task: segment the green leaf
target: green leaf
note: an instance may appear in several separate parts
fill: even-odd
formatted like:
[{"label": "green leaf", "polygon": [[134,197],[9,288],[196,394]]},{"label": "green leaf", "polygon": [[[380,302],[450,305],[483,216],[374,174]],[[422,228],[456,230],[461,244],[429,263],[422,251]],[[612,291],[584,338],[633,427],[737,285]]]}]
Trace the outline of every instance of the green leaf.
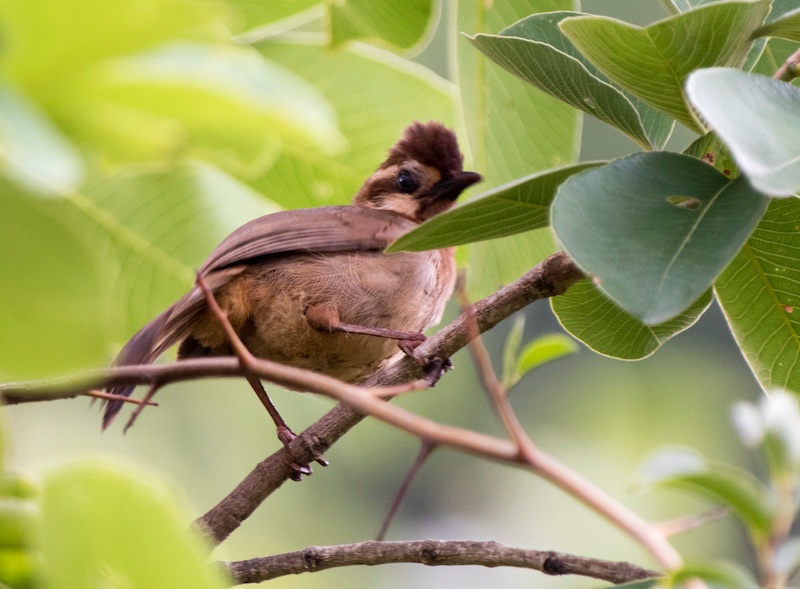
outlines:
[{"label": "green leaf", "polygon": [[800,124],[795,116],[800,106],[800,89],[784,82],[731,69],[715,68],[694,73],[687,82],[687,92],[694,105],[726,143],[755,188],[767,194],[787,197],[800,189]]},{"label": "green leaf", "polygon": [[692,157],[673,153],[660,152],[636,154],[571,177],[563,184],[553,204],[553,227],[559,239],[576,263],[594,277],[601,289],[624,309],[648,324],[661,323],[673,318],[690,306],[730,262],[755,228],[767,205],[768,200],[751,188],[743,178],[731,182],[714,168]]},{"label": "green leaf", "polygon": [[559,22],[568,17],[580,15],[580,13],[563,11],[530,16],[505,29],[498,35],[479,34],[471,38],[472,43],[487,56],[510,72],[558,99],[617,128],[646,149],[661,148],[671,134],[673,120],[636,99],[631,100],[624,93],[608,82],[604,76],[579,53],[558,27]]},{"label": "green leaf", "polygon": [[669,587],[694,587],[698,578],[710,589],[758,589],[759,585],[748,571],[729,563],[715,563],[696,563],[684,565],[683,567],[668,574],[669,579],[667,582]]},{"label": "green leaf", "polygon": [[528,343],[518,357],[516,368],[516,373],[521,377],[540,366],[544,364],[571,354],[579,352],[579,347],[574,340],[562,334],[555,333],[540,337]]},{"label": "green leaf", "polygon": [[[258,43],[257,49],[268,60],[281,64],[317,87],[333,107],[339,128],[346,141],[346,147],[334,153],[324,153],[314,149],[302,149],[294,145],[285,145],[270,169],[251,181],[254,187],[275,202],[286,208],[348,203],[366,179],[386,157],[386,152],[400,136],[404,128],[413,120],[438,120],[449,126],[453,126],[455,87],[430,71],[382,50],[355,43],[335,52],[329,51],[323,36],[285,36]],[[380,124],[368,124],[367,121],[380,121]]]},{"label": "green leaf", "polygon": [[706,4],[718,1],[719,0],[670,0],[670,3],[680,12],[687,12],[695,9]]},{"label": "green leaf", "polygon": [[[288,29],[300,22],[310,20],[321,15],[323,8],[318,0],[265,1],[255,2],[251,0],[224,0],[225,6],[231,9],[233,14],[229,21],[229,28],[236,33],[240,33],[262,27],[266,25],[274,25],[285,18],[291,21],[279,30]],[[309,10],[315,7],[320,10]]]},{"label": "green leaf", "polygon": [[215,168],[200,164],[189,164],[167,171],[139,166],[123,169],[109,177],[95,180],[86,188],[85,194],[74,196],[70,201],[93,223],[89,234],[98,251],[120,262],[108,305],[113,305],[113,317],[117,322],[114,333],[118,338],[127,337],[187,291],[193,283],[195,271],[216,245],[232,231],[247,221],[278,209],[248,187]]},{"label": "green leaf", "polygon": [[[541,170],[564,166],[577,158],[579,145],[580,115],[576,110],[522,81],[500,68],[470,46],[467,38],[459,37],[457,41],[457,75],[473,169],[484,175],[486,188],[491,189]],[[467,283],[470,297],[477,300],[518,277],[555,250],[550,231],[541,230],[471,245],[464,254],[469,270]],[[531,4],[528,0],[509,0],[501,2],[457,2],[456,29],[471,34],[494,33],[532,13]],[[566,0],[542,0],[536,3],[536,12],[543,12],[574,9],[574,3]]]},{"label": "green leaf", "polygon": [[328,4],[330,39],[334,47],[347,41],[356,39],[379,40],[402,49],[409,49],[421,41],[429,28],[434,14],[434,0],[406,0],[401,2],[366,0],[348,0],[344,2],[332,2]]},{"label": "green leaf", "polygon": [[769,10],[770,2],[766,0],[747,2],[729,2],[712,4],[662,20],[645,28],[636,27],[607,17],[589,16],[566,19],[560,24],[564,33],[595,66],[613,81],[654,107],[670,115],[694,131],[703,133],[703,127],[686,103],[683,86],[686,78],[694,69],[715,66],[738,65],[742,63],[750,46],[750,36],[763,22]]},{"label": "green leaf", "polygon": [[772,200],[763,218],[750,238],[739,253],[714,283],[715,293],[739,347],[757,379],[765,389],[782,388],[800,394],[800,292],[797,287],[800,282],[800,200],[796,199]]},{"label": "green leaf", "polygon": [[778,37],[795,41],[800,41],[800,9],[797,9],[768,24],[757,29],[753,34],[754,37],[760,37],[765,36]]},{"label": "green leaf", "polygon": [[583,170],[601,165],[601,162],[589,162],[537,173],[518,179],[484,194],[452,210],[433,218],[396,241],[387,251],[409,250],[414,251],[447,247],[507,236],[522,232],[543,228],[549,225],[550,207],[559,186],[572,175]]},{"label": "green leaf", "polygon": [[199,540],[187,532],[187,519],[181,516],[173,502],[163,489],[140,474],[97,463],[74,464],[46,476],[42,505],[42,541],[47,578],[59,587],[76,589],[90,586],[166,588],[184,587],[201,588],[221,588],[226,586],[217,569],[207,562]]},{"label": "green leaf", "polygon": [[0,178],[0,249],[5,259],[0,268],[0,325],[0,370],[6,379],[40,377],[89,367],[105,361],[110,318],[108,302],[108,280],[103,273],[109,266],[97,246],[88,236],[91,227],[73,208],[68,199],[40,199]]},{"label": "green leaf", "polygon": [[675,318],[665,322],[648,326],[610,301],[590,280],[586,279],[574,284],[565,294],[550,299],[552,308],[562,326],[572,335],[600,354],[626,360],[637,360],[651,355],[670,339],[695,324],[711,303],[712,297],[709,289],[687,309]]},{"label": "green leaf", "polygon": [[333,151],[342,146],[343,140],[337,129],[333,110],[325,98],[315,87],[283,67],[265,60],[253,48],[182,43],[170,45],[145,54],[108,60],[63,85],[57,102],[50,107],[62,124],[85,141],[121,160],[165,158],[184,151],[203,157],[242,175],[260,174],[269,166],[281,141]]},{"label": "green leaf", "polygon": [[180,0],[116,0],[112,3],[101,0],[43,0],[32,3],[25,0],[6,0],[0,4],[0,20],[4,25],[2,62],[0,69],[24,88],[30,90],[30,96],[40,98],[34,90],[43,90],[50,84],[69,77],[82,68],[90,66],[102,59],[137,52],[174,39],[210,39],[218,20],[210,4]]},{"label": "green leaf", "polygon": [[773,503],[769,490],[765,487],[747,471],[724,464],[712,464],[694,450],[672,448],[660,451],[649,459],[643,468],[643,483],[650,486],[665,487],[684,490],[730,507],[747,526],[753,534],[763,537],[769,533],[772,527]]},{"label": "green leaf", "polygon": [[712,166],[730,179],[734,179],[739,177],[740,173],[739,167],[727,147],[715,133],[710,132],[694,141],[691,145],[684,150],[684,154],[693,156]]},{"label": "green leaf", "polygon": [[0,82],[0,173],[22,184],[25,189],[47,196],[58,196],[60,191],[68,190],[76,187],[83,175],[83,166],[79,154],[47,117],[36,108],[27,98]]},{"label": "green leaf", "polygon": [[12,498],[0,498],[0,550],[32,548],[34,544],[35,529],[38,519],[38,514],[33,504],[30,502]]}]

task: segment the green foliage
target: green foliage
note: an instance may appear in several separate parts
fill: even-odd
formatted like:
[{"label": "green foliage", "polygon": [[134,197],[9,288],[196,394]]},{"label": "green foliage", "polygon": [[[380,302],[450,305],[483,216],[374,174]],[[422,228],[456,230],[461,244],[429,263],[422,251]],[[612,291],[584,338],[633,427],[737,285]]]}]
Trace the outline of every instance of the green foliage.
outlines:
[{"label": "green foliage", "polygon": [[[638,154],[563,179],[554,199],[536,202],[551,207],[551,221],[560,244],[592,278],[552,302],[563,326],[593,349],[623,359],[641,358],[652,353],[668,338],[692,325],[709,304],[707,292],[712,287],[755,374],[764,387],[783,386],[800,393],[800,345],[793,313],[797,305],[790,282],[800,268],[790,219],[795,200],[784,209],[764,198],[792,194],[798,190],[796,161],[800,151],[794,126],[797,90],[788,84],[717,66],[741,66],[749,70],[773,73],[794,48],[775,38],[765,44],[758,36],[792,35],[796,6],[791,2],[744,1],[714,2],[684,0],[671,2],[673,16],[642,28],[608,18],[560,10],[526,17],[506,26],[499,34],[476,30],[469,38],[478,50],[514,75],[566,104],[610,124],[647,149],[662,147],[675,120],[700,133],[706,122],[714,128],[684,151],[695,159],[671,153]],[[404,237],[394,249],[472,242],[516,230],[540,241],[541,213],[506,200],[501,190],[459,208]],[[516,124],[517,111],[508,114],[504,126],[537,128],[533,114]],[[520,252],[540,252],[533,242],[516,244]],[[463,97],[468,115],[472,115],[476,97]],[[778,234],[771,214],[780,209]],[[491,265],[497,260],[486,256],[481,263]]]},{"label": "green foliage", "polygon": [[558,26],[564,19],[581,14],[563,11],[536,15],[523,19],[495,35],[480,34],[470,39],[476,47],[507,70],[558,99],[617,128],[647,149],[663,147],[673,128],[673,120],[629,95],[614,85],[581,54]]},{"label": "green foliage", "polygon": [[590,279],[585,279],[572,286],[564,295],[551,299],[551,305],[563,327],[593,350],[604,355],[626,360],[636,360],[647,357],[654,353],[668,340],[692,326],[706,310],[712,301],[712,295],[709,289],[701,297],[679,315],[665,322],[650,325],[646,324],[610,301]]},{"label": "green foliage", "polygon": [[[644,28],[634,27],[612,19],[594,16],[573,17],[563,22],[561,26],[564,33],[589,61],[612,80],[652,106],[668,114],[696,132],[704,129],[687,104],[683,87],[686,77],[694,70],[707,67],[741,64],[748,50],[752,33],[761,25],[769,10],[770,2],[765,0],[751,2],[725,2],[702,7],[669,18]],[[697,46],[703,47],[703,51],[696,51]]]},{"label": "green foliage", "polygon": [[542,336],[531,341],[521,349],[525,320],[524,315],[519,315],[514,322],[506,340],[503,353],[503,363],[502,382],[503,388],[507,391],[516,386],[525,375],[544,364],[579,351],[578,345],[571,339],[563,334],[555,333]]},{"label": "green foliage", "polygon": [[[499,69],[470,47],[466,39],[460,38],[454,55],[462,109],[473,168],[484,175],[484,187],[490,190],[542,170],[559,167],[572,162],[578,154],[579,115],[575,110]],[[556,249],[548,231],[527,231],[516,235],[471,245],[463,257],[468,267],[468,291],[472,299],[483,297],[518,277]],[[534,4],[526,0],[511,0],[500,2],[458,2],[455,30],[471,34],[494,33],[531,14],[574,9],[574,3],[567,0],[540,0]]]},{"label": "green foliage", "polygon": [[544,228],[549,225],[550,207],[560,184],[572,175],[586,169],[600,165],[599,163],[584,163],[534,174],[517,180],[490,191],[462,206],[431,219],[412,232],[398,239],[388,251],[409,250],[416,251],[435,248],[447,247],[502,237],[521,232]]},{"label": "green foliage", "polygon": [[647,324],[657,324],[674,318],[696,300],[735,256],[757,224],[767,205],[767,199],[752,189],[744,179],[731,180],[700,160],[680,154],[660,152],[636,154],[572,177],[561,186],[552,208],[552,221],[555,232],[577,264],[596,278],[599,288],[623,308]]},{"label": "green foliage", "polygon": [[48,474],[44,481],[42,501],[42,549],[45,579],[59,587],[79,589],[93,584],[153,588],[213,588],[227,586],[218,571],[205,561],[205,551],[196,538],[186,533],[185,524],[168,494],[153,483],[145,483],[141,475],[97,463],[77,463]]},{"label": "green foliage", "polygon": [[800,105],[800,89],[783,82],[731,69],[713,68],[696,72],[687,82],[687,92],[692,102],[726,144],[754,187],[763,193],[778,196],[789,196],[800,190],[800,146],[796,138],[800,132],[800,126],[795,115]]},{"label": "green foliage", "polygon": [[800,366],[798,356],[798,343],[800,339],[800,294],[797,285],[800,280],[800,233],[797,228],[800,217],[800,199],[774,199],[753,234],[731,263],[718,278],[714,286],[716,296],[724,312],[736,340],[758,380],[767,388],[781,387],[794,392],[800,391]]},{"label": "green foliage", "polygon": [[[740,438],[747,447],[760,449],[769,467],[768,482],[757,481],[749,472],[726,464],[712,463],[693,451],[672,449],[659,452],[648,461],[643,469],[643,482],[650,486],[679,489],[711,500],[729,509],[746,528],[757,556],[761,577],[770,580],[777,587],[783,586],[800,565],[800,539],[790,536],[791,528],[799,513],[795,498],[800,487],[800,411],[797,398],[782,390],[775,390],[757,404],[739,403],[734,407],[733,420]],[[714,586],[729,588],[750,588],[759,586],[752,577],[737,567],[721,563],[695,563],[672,572],[667,580],[667,584],[681,584],[695,576]]]}]

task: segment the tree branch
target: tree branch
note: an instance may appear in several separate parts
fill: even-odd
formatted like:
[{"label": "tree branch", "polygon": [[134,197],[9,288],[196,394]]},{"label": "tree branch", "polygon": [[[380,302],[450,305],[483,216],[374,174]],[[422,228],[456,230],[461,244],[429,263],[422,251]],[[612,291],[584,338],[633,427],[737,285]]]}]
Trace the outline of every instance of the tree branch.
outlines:
[{"label": "tree branch", "polygon": [[337,546],[311,547],[298,551],[243,561],[221,563],[237,584],[258,583],[286,575],[315,572],[338,567],[361,565],[377,565],[395,563],[418,563],[431,566],[477,565],[487,567],[505,566],[534,569],[549,575],[581,575],[617,584],[660,576],[657,572],[626,563],[587,558],[558,552],[530,550],[507,546],[496,542],[423,540],[406,542],[380,542],[374,541]]}]

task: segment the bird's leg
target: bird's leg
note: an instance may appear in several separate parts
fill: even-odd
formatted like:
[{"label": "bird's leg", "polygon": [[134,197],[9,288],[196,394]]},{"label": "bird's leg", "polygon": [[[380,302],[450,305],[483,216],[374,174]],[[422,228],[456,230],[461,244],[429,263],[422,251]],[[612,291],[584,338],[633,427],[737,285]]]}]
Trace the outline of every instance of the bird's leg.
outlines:
[{"label": "bird's leg", "polygon": [[414,350],[428,338],[421,332],[409,332],[377,327],[369,327],[341,322],[336,306],[329,304],[318,304],[309,306],[304,313],[310,326],[318,330],[332,332],[336,331],[348,333],[368,335],[390,339],[398,339],[398,346],[404,353],[421,365],[424,369],[426,380],[432,387],[446,371],[452,368],[452,362],[448,359],[442,359],[437,357],[423,358],[418,357]]},{"label": "bird's leg", "polygon": [[[284,446],[288,448],[289,443],[294,440],[297,436],[286,423],[269,397],[263,385],[259,379],[255,377],[248,377],[247,379],[257,396],[264,406],[275,424],[278,438]],[[297,476],[292,479],[299,480],[304,475],[309,475],[313,473],[309,465],[303,464],[298,464],[292,461],[291,465]],[[315,461],[323,466],[328,466],[329,463],[321,456],[315,456]]]},{"label": "bird's leg", "polygon": [[[251,353],[245,346],[232,326],[226,314],[217,303],[213,293],[199,273],[196,278],[196,283],[203,293],[209,308],[216,317],[224,329],[232,347],[242,366],[247,367],[254,359]],[[267,410],[277,429],[277,435],[291,457],[288,445],[297,436],[288,426],[270,399],[259,379],[255,377],[246,377],[249,383],[260,400]],[[300,465],[292,462],[291,466],[295,472],[291,478],[298,481],[305,475],[309,475],[313,472],[308,464]],[[316,456],[315,460],[323,466],[327,466],[328,462],[320,456]]]}]

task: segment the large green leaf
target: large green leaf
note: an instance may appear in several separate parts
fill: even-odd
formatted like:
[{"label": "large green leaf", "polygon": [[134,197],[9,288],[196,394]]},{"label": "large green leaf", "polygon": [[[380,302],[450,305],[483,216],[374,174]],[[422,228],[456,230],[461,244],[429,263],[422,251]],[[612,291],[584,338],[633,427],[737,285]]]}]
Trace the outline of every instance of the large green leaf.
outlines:
[{"label": "large green leaf", "polygon": [[771,3],[767,0],[756,0],[748,2],[729,2],[713,4],[670,17],[644,28],[637,27],[607,17],[587,16],[566,19],[560,24],[564,33],[595,66],[612,80],[649,104],[669,114],[693,130],[701,132],[703,128],[686,102],[683,88],[686,77],[695,69],[720,65],[739,65],[745,57],[751,43],[750,36],[763,22]]},{"label": "large green leaf", "polygon": [[[569,106],[526,84],[488,60],[471,46],[466,38],[458,37],[456,44],[457,69],[462,107],[474,169],[484,175],[487,188],[492,189],[540,170],[563,166],[577,158],[580,118],[579,113]],[[476,299],[486,295],[518,277],[555,249],[550,233],[546,229],[471,245],[467,250],[465,258],[469,266],[468,285],[470,296]],[[471,34],[494,33],[532,13],[531,2],[522,0],[487,3],[480,0],[457,3],[456,30]],[[536,12],[542,12],[574,9],[574,3],[566,0],[544,0],[536,3]]]},{"label": "large green leaf", "polygon": [[108,341],[109,310],[107,305],[108,285],[104,276],[107,264],[87,234],[91,227],[71,206],[67,199],[39,199],[7,181],[0,178],[0,249],[3,253],[3,261],[0,265],[0,335],[0,371],[6,379],[22,377],[39,377],[90,367],[107,359],[104,343]]},{"label": "large green leaf", "polygon": [[43,113],[25,97],[0,82],[0,173],[20,183],[26,188],[43,195],[56,196],[62,191],[74,188],[81,181],[83,174],[83,164],[77,151]]},{"label": "large green leaf", "polygon": [[42,542],[44,566],[49,586],[67,589],[83,589],[89,587],[139,587],[151,589],[183,587],[197,589],[221,588],[228,586],[217,568],[207,562],[202,544],[186,530],[187,521],[164,490],[140,474],[97,463],[86,463],[65,467],[46,476],[42,504]]},{"label": "large green leaf", "polygon": [[761,27],[754,32],[754,36],[769,36],[782,38],[795,41],[800,41],[800,9],[797,9]]},{"label": "large green leaf", "polygon": [[654,353],[667,341],[695,324],[709,306],[712,299],[710,290],[706,292],[687,309],[673,319],[653,325],[647,325],[615,304],[594,285],[589,278],[575,284],[564,294],[550,299],[551,306],[560,323],[568,332],[598,353],[616,358],[627,360],[636,360],[644,358]]},{"label": "large green leaf", "polygon": [[800,123],[796,115],[800,106],[800,89],[784,82],[727,68],[715,68],[692,73],[687,83],[687,92],[694,105],[726,143],[755,188],[767,194],[787,197],[800,189]]},{"label": "large green leaf", "polygon": [[438,120],[452,127],[454,119],[454,86],[427,70],[387,52],[358,43],[349,44],[346,48],[332,52],[327,47],[323,36],[287,36],[258,43],[257,48],[267,59],[283,65],[318,88],[334,108],[339,128],[345,139],[347,147],[335,153],[324,153],[317,149],[286,145],[271,168],[263,175],[253,181],[253,185],[272,200],[287,208],[347,203],[366,179],[385,158],[388,150],[400,136],[404,128],[414,120]]},{"label": "large green leaf", "polygon": [[[224,0],[224,4],[229,8],[232,14],[228,20],[229,27],[235,32],[239,33],[265,26],[274,25],[279,21],[287,19],[286,28],[290,28],[299,21],[305,22],[321,15],[324,9],[320,0],[293,0],[289,1],[277,0],[265,0],[261,1],[245,0]],[[314,6],[317,10],[311,10]]]},{"label": "large green leaf", "polygon": [[50,102],[49,107],[59,122],[76,136],[120,160],[162,159],[184,151],[199,155],[243,175],[261,173],[274,157],[279,141],[316,145],[320,149],[334,150],[343,143],[336,127],[333,110],[318,90],[282,66],[267,61],[252,48],[181,43],[171,45],[145,54],[106,60],[60,85],[58,97]]},{"label": "large green leaf", "polygon": [[739,253],[715,282],[715,292],[739,346],[756,377],[765,389],[782,388],[800,394],[800,290],[797,286],[800,282],[800,199],[785,199],[772,202],[758,227]]},{"label": "large green leaf", "polygon": [[403,49],[409,49],[421,41],[430,26],[435,9],[433,0],[405,0],[401,2],[390,0],[348,0],[344,2],[328,2],[330,43],[337,45],[353,39],[364,39],[384,42]]},{"label": "large green leaf", "polygon": [[636,154],[613,162],[607,166],[586,171],[571,177],[563,184],[553,204],[553,227],[558,237],[577,264],[594,277],[601,289],[624,309],[648,324],[662,323],[678,315],[698,299],[736,254],[756,226],[768,202],[742,178],[732,181],[709,165],[693,157],[674,153],[658,152]]},{"label": "large green leaf", "polygon": [[195,271],[210,252],[226,235],[246,221],[278,209],[248,187],[210,166],[194,164],[177,167],[168,171],[139,167],[122,170],[109,177],[93,181],[81,195],[75,195],[69,200],[93,224],[90,235],[97,251],[106,258],[120,260],[120,266],[113,280],[113,289],[110,300],[116,325],[114,335],[118,338],[127,337],[189,289],[193,283]]},{"label": "large green leaf", "polygon": [[470,39],[476,47],[507,70],[551,95],[617,128],[646,149],[661,148],[670,135],[673,125],[672,119],[636,99],[631,99],[607,80],[572,44],[563,34],[557,25],[564,19],[581,13],[562,11],[529,16],[505,29],[498,35],[479,34]]},{"label": "large green leaf", "polygon": [[397,241],[391,246],[390,251],[410,250],[414,251],[447,247],[502,237],[549,226],[550,206],[559,186],[571,175],[591,167],[596,167],[600,163],[583,163],[531,175],[497,188],[463,205],[430,220]]},{"label": "large green leaf", "polygon": [[155,46],[168,40],[212,37],[216,17],[211,5],[201,2],[188,2],[181,0],[117,0],[110,2],[103,0],[41,0],[33,3],[23,0],[4,0],[0,5],[0,22],[3,26],[3,51],[0,55],[0,70],[28,90],[33,95],[45,89],[47,84],[69,77],[76,71],[109,57],[132,53]]}]

